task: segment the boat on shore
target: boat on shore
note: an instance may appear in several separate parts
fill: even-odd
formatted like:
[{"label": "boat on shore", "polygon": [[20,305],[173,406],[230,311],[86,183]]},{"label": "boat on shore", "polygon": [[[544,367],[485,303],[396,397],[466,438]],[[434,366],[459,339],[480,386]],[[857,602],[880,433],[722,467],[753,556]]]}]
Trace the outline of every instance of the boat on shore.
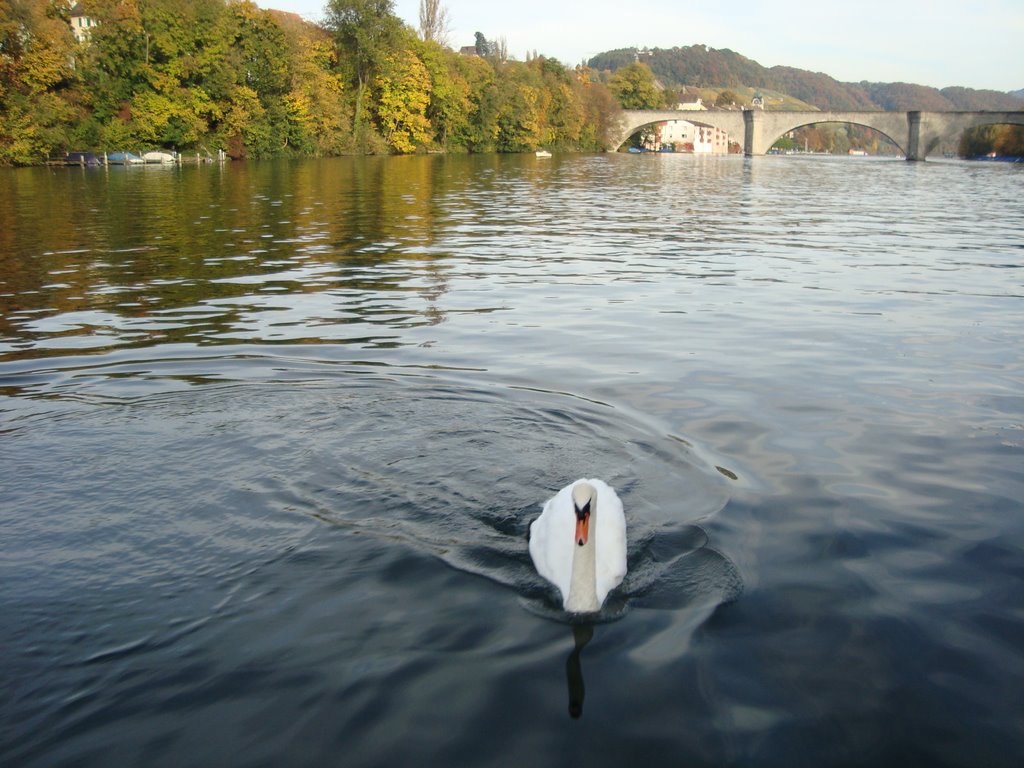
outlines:
[{"label": "boat on shore", "polygon": [[167,152],[159,151],[151,151],[143,154],[142,157],[143,161],[147,164],[172,164],[177,162],[175,155]]},{"label": "boat on shore", "polygon": [[102,160],[93,153],[85,151],[71,151],[66,153],[64,160],[64,165],[77,166],[98,166],[103,164]]},{"label": "boat on shore", "polygon": [[110,153],[106,155],[106,160],[108,164],[117,165],[136,165],[145,163],[142,157],[130,152],[119,152]]}]

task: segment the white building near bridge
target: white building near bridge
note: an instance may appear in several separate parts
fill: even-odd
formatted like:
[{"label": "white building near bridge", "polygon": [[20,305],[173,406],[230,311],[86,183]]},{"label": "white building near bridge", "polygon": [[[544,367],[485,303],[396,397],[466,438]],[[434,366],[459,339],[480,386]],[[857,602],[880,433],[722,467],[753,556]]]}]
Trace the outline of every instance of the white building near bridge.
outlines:
[{"label": "white building near bridge", "polygon": [[[678,152],[698,154],[727,154],[729,150],[728,134],[720,129],[695,123],[688,120],[671,120],[655,124],[652,139],[646,143],[646,148],[655,151],[664,149]],[[699,112],[708,110],[700,97],[691,102],[679,102],[674,109],[681,112]]]},{"label": "white building near bridge", "polygon": [[677,152],[700,154],[725,154],[729,153],[728,134],[720,129],[709,126],[699,125],[683,120],[673,120],[654,124],[653,136],[645,148],[655,151],[665,148]]}]

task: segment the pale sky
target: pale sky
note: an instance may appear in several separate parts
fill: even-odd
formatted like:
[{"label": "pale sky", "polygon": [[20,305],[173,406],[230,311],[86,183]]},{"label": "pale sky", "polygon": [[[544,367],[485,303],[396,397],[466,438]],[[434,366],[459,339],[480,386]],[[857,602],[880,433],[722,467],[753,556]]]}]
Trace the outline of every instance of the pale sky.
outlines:
[{"label": "pale sky", "polygon": [[[937,87],[958,86],[1006,91],[1024,88],[1024,2],[1020,0],[977,0],[973,2],[936,3],[932,0],[826,0],[816,3],[772,3],[759,0],[684,2],[677,0],[643,0],[634,6],[621,0],[517,0],[499,3],[483,0],[442,0],[451,20],[450,46],[473,45],[476,30],[491,40],[505,38],[509,55],[522,60],[533,50],[573,66],[605,50],[633,47],[670,47],[704,44],[714,48],[729,48],[765,66],[786,65],[828,74],[842,82],[909,82]],[[260,6],[295,12],[312,21],[321,20],[326,3],[321,0],[256,0]],[[395,14],[417,28],[419,0],[395,0]]]}]

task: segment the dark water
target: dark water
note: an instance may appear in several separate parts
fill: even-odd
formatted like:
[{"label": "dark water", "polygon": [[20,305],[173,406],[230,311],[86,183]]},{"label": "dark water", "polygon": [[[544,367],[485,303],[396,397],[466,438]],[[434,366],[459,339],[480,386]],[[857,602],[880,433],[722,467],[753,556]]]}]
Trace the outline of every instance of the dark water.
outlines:
[{"label": "dark water", "polygon": [[[341,160],[173,169],[19,169],[0,176],[0,765],[467,765],[1020,766],[1024,741],[1024,169],[1006,165],[848,159],[531,156]],[[546,497],[578,476],[600,476],[618,488],[628,511],[630,574],[596,625],[571,626],[528,560],[525,531]]]}]

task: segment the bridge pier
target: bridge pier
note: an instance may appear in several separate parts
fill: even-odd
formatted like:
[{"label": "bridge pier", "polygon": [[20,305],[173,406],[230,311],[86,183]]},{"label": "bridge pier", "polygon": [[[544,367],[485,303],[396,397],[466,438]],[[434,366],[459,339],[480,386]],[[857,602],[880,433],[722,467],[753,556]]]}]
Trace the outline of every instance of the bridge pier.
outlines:
[{"label": "bridge pier", "polygon": [[906,161],[924,161],[926,154],[921,144],[921,128],[922,116],[920,111],[908,111],[907,116],[908,130],[906,146]]},{"label": "bridge pier", "polygon": [[765,146],[766,140],[766,132],[764,128],[764,112],[758,109],[743,110],[744,133],[743,150],[746,157],[766,154],[771,145]]}]

